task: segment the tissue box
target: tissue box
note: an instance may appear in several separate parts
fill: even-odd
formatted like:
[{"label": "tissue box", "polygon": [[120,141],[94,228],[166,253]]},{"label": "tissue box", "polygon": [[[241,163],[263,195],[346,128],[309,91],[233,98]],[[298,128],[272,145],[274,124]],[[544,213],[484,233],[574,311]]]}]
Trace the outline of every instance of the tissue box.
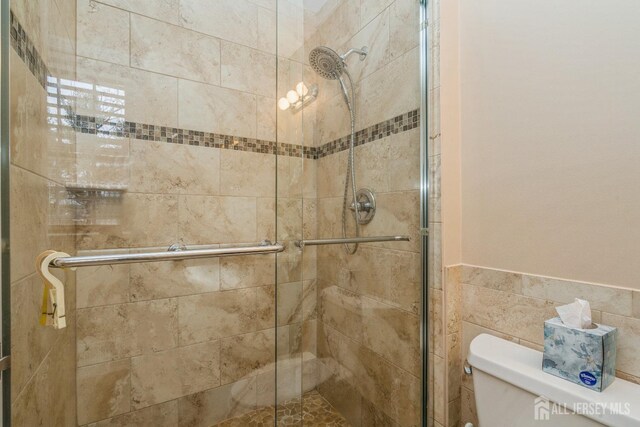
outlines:
[{"label": "tissue box", "polygon": [[593,390],[601,392],[615,380],[615,374],[617,329],[613,327],[594,324],[594,329],[580,329],[568,327],[557,317],[544,322],[544,344],[543,371],[565,379]]}]

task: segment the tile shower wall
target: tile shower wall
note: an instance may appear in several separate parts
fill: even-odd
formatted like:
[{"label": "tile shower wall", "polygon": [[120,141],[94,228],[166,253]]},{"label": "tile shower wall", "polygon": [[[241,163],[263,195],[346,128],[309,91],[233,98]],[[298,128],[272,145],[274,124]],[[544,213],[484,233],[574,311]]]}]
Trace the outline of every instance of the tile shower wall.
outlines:
[{"label": "tile shower wall", "polygon": [[472,378],[462,374],[461,363],[466,359],[469,344],[474,337],[482,333],[487,333],[542,351],[543,345],[543,320],[556,316],[555,307],[570,302],[576,297],[587,299],[591,304],[594,321],[617,327],[619,331],[617,366],[617,377],[640,384],[640,362],[638,358],[640,331],[640,291],[600,284],[571,281],[466,265],[446,267],[446,286],[448,315],[446,329],[439,331],[440,336],[454,334],[458,336],[457,349],[447,354],[449,368],[448,383],[450,397],[457,395],[461,397],[460,425],[470,422],[477,424]]},{"label": "tile shower wall", "polygon": [[[419,200],[420,132],[416,127],[390,134],[356,147],[357,186],[372,188],[377,194],[378,212],[370,224],[362,227],[362,235],[409,234],[413,240],[408,243],[361,244],[356,255],[346,255],[341,246],[318,247],[318,321],[317,326],[318,390],[353,426],[386,425],[418,425],[420,413],[420,285]],[[329,2],[328,10],[317,14],[306,40],[307,51],[318,45],[326,45],[341,52],[353,47],[369,46],[370,54],[360,63],[355,55],[349,59],[349,69],[356,83],[357,129],[362,129],[398,115],[416,110],[419,106],[418,1],[397,0],[389,2]],[[321,155],[317,162],[317,236],[324,237],[341,237],[341,213],[348,152],[344,150]],[[320,147],[349,134],[349,115],[336,81],[316,80],[321,90],[315,111],[314,144]]]},{"label": "tile shower wall", "polygon": [[[78,214],[77,245],[80,253],[96,253],[97,249],[125,250],[136,247],[166,247],[176,241],[192,244],[247,243],[266,239],[287,242],[301,233],[302,194],[313,193],[314,179],[294,154],[276,159],[273,149],[253,149],[264,141],[276,141],[275,2],[223,1],[138,2],[78,0],[77,114],[91,119],[78,136],[76,189],[82,208]],[[292,249],[278,258],[278,326],[275,330],[276,265],[274,256],[237,257],[208,260],[86,268],[79,271],[77,356],[78,420],[79,425],[210,425],[274,403],[275,376],[274,371],[276,333],[281,360],[297,354],[303,331],[300,301],[315,293],[314,283],[301,277],[314,278],[312,257],[305,261]],[[276,203],[276,170],[279,183]],[[276,236],[276,207],[279,227]]]},{"label": "tile shower wall", "polygon": [[10,176],[11,278],[11,352],[12,356],[11,381],[12,425],[22,426],[41,425],[74,426],[76,417],[75,395],[75,273],[57,273],[67,283],[67,328],[60,331],[42,327],[38,324],[43,285],[34,268],[35,256],[52,247],[72,254],[75,250],[71,212],[66,201],[65,183],[75,176],[75,135],[66,115],[70,103],[61,97],[61,79],[75,79],[75,31],[69,31],[75,27],[75,1],[61,0],[44,0],[39,2],[11,1],[10,102],[11,124],[10,128],[11,156]]}]

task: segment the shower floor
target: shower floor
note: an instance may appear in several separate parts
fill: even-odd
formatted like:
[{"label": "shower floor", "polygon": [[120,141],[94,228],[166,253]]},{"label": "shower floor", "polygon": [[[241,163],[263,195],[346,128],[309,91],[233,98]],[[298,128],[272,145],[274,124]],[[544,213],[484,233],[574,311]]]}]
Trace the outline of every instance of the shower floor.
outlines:
[{"label": "shower floor", "polygon": [[[333,407],[329,402],[320,395],[317,391],[313,390],[303,395],[302,400],[302,414],[300,414],[300,399],[293,399],[284,403],[278,407],[277,413],[278,421],[278,426],[298,426],[302,424],[305,427],[350,427],[347,422]],[[273,425],[273,414],[274,408],[272,406],[258,409],[238,417],[227,420],[217,424],[216,427],[225,427],[268,426]]]}]

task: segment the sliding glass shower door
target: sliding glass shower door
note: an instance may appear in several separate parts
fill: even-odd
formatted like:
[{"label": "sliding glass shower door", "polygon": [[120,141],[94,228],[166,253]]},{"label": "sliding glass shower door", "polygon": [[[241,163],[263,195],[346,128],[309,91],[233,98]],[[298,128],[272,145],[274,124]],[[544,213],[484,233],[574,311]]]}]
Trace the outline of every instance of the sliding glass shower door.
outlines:
[{"label": "sliding glass shower door", "polygon": [[[4,416],[15,426],[119,426],[422,425],[427,414],[422,401],[425,312],[423,289],[424,252],[420,230],[422,136],[420,6],[419,1],[203,0],[4,0],[2,26],[10,44],[3,47],[3,109],[3,195],[3,306],[11,339],[10,395],[5,393]],[[35,265],[39,256],[52,256],[50,263]]]}]

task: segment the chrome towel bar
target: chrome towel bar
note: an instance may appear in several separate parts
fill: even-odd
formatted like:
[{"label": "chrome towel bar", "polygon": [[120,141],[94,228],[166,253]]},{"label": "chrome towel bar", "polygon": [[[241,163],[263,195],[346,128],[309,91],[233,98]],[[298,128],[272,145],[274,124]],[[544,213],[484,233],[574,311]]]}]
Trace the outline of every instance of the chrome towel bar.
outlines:
[{"label": "chrome towel bar", "polygon": [[70,268],[92,266],[119,264],[154,262],[209,258],[235,256],[267,254],[283,252],[285,248],[282,244],[267,241],[253,246],[238,246],[218,248],[196,249],[173,249],[174,246],[168,251],[100,255],[65,257],[60,257],[51,261],[50,266],[60,268]]},{"label": "chrome towel bar", "polygon": [[400,241],[410,241],[410,237],[405,235],[398,235],[394,236],[381,236],[367,237],[345,238],[331,238],[325,239],[303,240],[299,240],[295,242],[295,246],[302,248],[305,246],[328,245],[339,244],[364,243],[377,242]]}]

